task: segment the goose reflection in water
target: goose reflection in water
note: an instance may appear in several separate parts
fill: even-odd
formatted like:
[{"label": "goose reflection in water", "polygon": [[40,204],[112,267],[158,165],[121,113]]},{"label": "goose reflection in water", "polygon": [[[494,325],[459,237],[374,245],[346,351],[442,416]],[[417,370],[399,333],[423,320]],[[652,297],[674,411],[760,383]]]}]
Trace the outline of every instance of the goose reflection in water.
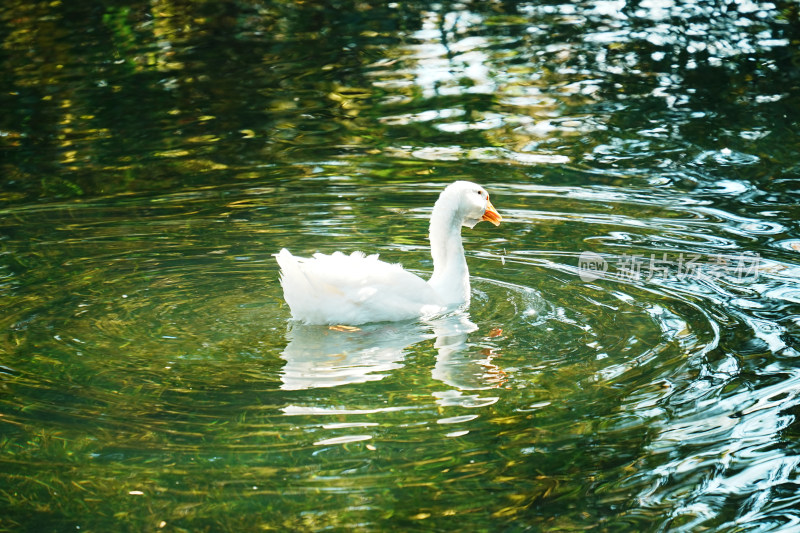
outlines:
[{"label": "goose reflection in water", "polygon": [[457,313],[442,318],[421,322],[371,324],[357,328],[346,328],[293,324],[287,332],[288,343],[281,355],[286,361],[281,377],[283,390],[295,390],[330,387],[378,380],[382,379],[391,371],[402,367],[408,348],[422,342],[433,338],[437,354],[431,377],[453,387],[462,390],[478,390],[498,387],[504,383],[503,371],[491,362],[494,354],[489,348],[479,348],[467,343],[468,335],[478,329],[466,313]]}]

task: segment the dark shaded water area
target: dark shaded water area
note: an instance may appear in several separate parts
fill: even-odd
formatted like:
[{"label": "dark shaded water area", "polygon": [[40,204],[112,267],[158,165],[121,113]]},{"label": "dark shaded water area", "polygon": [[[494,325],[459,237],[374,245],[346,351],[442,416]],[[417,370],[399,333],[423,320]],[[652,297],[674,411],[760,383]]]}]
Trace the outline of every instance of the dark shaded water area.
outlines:
[{"label": "dark shaded water area", "polygon": [[[800,341],[800,109],[800,4],[782,1],[420,2],[11,2],[0,7],[0,372],[0,528],[4,531],[578,531],[794,531],[800,528]],[[486,186],[505,221],[498,229],[483,223],[464,233],[473,286],[470,308],[435,320],[371,324],[352,331],[291,323],[272,255],[285,246],[295,254],[363,250],[425,275],[431,270],[426,221],[439,190],[457,178]]]}]

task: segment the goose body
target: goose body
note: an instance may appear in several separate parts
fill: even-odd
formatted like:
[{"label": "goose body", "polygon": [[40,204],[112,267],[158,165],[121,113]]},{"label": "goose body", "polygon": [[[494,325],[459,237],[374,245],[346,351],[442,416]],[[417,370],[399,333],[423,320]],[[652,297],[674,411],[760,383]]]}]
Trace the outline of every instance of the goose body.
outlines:
[{"label": "goose body", "polygon": [[334,324],[357,325],[371,322],[396,321],[440,314],[468,303],[470,294],[469,275],[461,238],[461,226],[472,227],[483,219],[499,226],[501,218],[490,201],[487,191],[475,183],[458,180],[444,189],[435,204],[430,221],[430,241],[434,267],[433,276],[427,281],[395,264],[380,261],[377,254],[368,256],[360,252],[354,252],[349,255],[338,252],[329,255],[317,253],[310,258],[296,257],[284,248],[276,256],[281,272],[281,281],[285,299],[291,311],[293,319],[308,324]]}]

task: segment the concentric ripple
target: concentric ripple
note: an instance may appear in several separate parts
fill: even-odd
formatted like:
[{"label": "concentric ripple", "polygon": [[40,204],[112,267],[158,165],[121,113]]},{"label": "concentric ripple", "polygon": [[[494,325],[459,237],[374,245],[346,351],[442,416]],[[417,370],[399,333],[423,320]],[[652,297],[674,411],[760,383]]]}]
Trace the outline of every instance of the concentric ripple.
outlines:
[{"label": "concentric ripple", "polygon": [[[109,472],[127,471],[123,494],[154,494],[162,505],[198,506],[198,521],[205,511],[194,495],[212,493],[229,499],[233,508],[245,513],[254,502],[279,499],[287,509],[306,509],[320,493],[330,494],[329,509],[363,503],[349,515],[353,523],[378,521],[398,483],[419,500],[428,497],[432,477],[457,491],[439,495],[431,517],[446,522],[446,508],[471,513],[470,500],[456,496],[491,490],[501,495],[493,510],[506,520],[532,519],[527,506],[505,505],[520,498],[561,500],[567,513],[576,489],[564,476],[581,478],[580,499],[596,494],[627,508],[627,520],[646,525],[652,512],[670,512],[684,525],[735,520],[718,503],[729,497],[748,502],[744,516],[767,516],[776,505],[792,505],[798,497],[785,491],[798,463],[779,443],[794,421],[797,376],[789,362],[797,355],[790,339],[791,320],[780,320],[780,310],[797,302],[797,267],[776,257],[759,259],[757,271],[743,269],[744,242],[779,230],[776,225],[710,208],[704,202],[643,190],[535,185],[487,184],[506,221],[499,229],[480,226],[464,233],[474,283],[470,308],[435,320],[336,328],[293,325],[283,303],[272,253],[288,243],[300,254],[336,249],[376,251],[423,274],[431,268],[425,244],[426,219],[436,187],[392,187],[384,202],[341,179],[324,194],[300,187],[293,191],[295,202],[330,222],[323,227],[302,220],[259,188],[232,188],[166,196],[106,199],[103,205],[58,205],[32,212],[16,212],[17,262],[6,266],[3,288],[13,310],[5,316],[6,353],[0,373],[4,388],[5,448],[21,466],[6,475],[30,494],[38,483],[20,468],[56,461],[59,492],[102,496],[116,483]],[[759,363],[768,352],[780,358],[762,369]],[[747,376],[757,372],[763,383],[753,388]],[[324,509],[317,520],[340,523]],[[57,230],[45,234],[33,216]],[[588,252],[603,265],[582,263]],[[793,250],[786,238],[776,248]],[[375,239],[388,233],[393,242]]]}]

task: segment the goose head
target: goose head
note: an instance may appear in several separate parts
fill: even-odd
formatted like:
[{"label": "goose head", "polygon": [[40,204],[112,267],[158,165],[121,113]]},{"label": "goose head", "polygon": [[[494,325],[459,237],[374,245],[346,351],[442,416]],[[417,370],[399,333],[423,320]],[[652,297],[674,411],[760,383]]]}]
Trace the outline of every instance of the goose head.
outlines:
[{"label": "goose head", "polygon": [[488,221],[497,226],[501,223],[502,218],[490,201],[488,192],[482,187],[474,183],[466,181],[456,181],[448,186],[441,194],[433,210],[452,214],[452,220],[460,226],[472,228],[480,221]]}]

